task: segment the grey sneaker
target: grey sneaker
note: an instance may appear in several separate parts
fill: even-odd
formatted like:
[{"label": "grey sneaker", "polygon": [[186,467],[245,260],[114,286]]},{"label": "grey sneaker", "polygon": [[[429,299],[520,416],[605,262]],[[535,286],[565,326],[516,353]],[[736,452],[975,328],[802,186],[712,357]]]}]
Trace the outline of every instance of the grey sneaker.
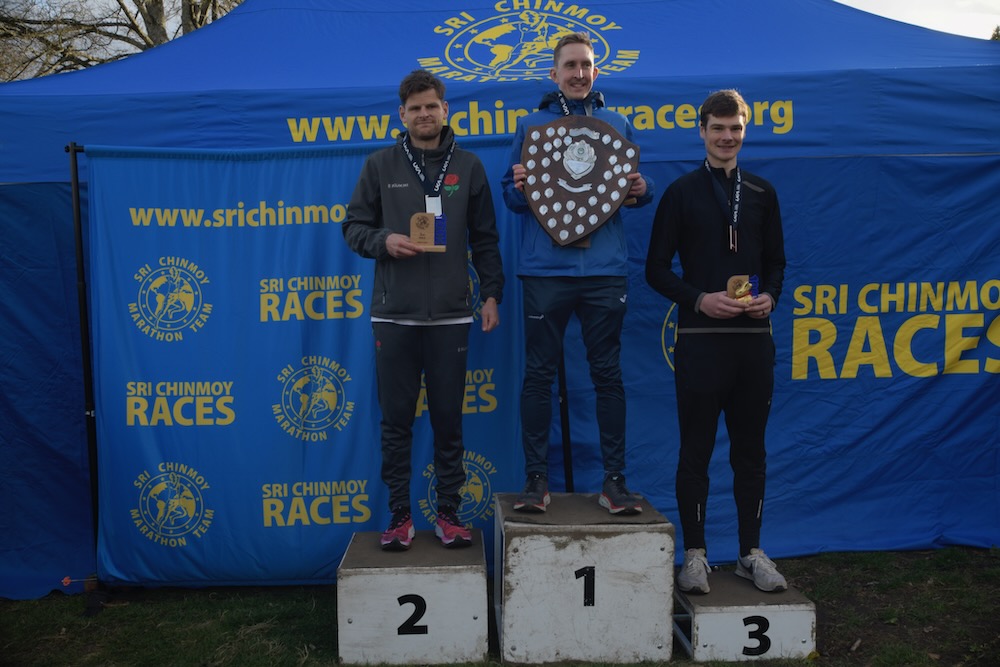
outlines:
[{"label": "grey sneaker", "polygon": [[641,513],[642,508],[639,496],[631,493],[626,487],[624,474],[618,473],[610,473],[605,478],[602,492],[599,498],[599,504],[613,514],[632,515]]},{"label": "grey sneaker", "polygon": [[550,496],[548,491],[547,478],[539,473],[533,473],[528,475],[523,492],[514,500],[513,509],[518,511],[536,513],[541,513],[545,511],[550,502]]},{"label": "grey sneaker", "polygon": [[706,551],[703,547],[685,550],[684,562],[677,576],[677,587],[684,592],[694,592],[706,594],[710,592],[708,577],[710,570],[706,555]]},{"label": "grey sneaker", "polygon": [[775,563],[760,549],[753,548],[748,556],[738,558],[735,574],[752,581],[757,588],[766,592],[775,592],[787,590],[787,583],[784,577],[777,571]]}]

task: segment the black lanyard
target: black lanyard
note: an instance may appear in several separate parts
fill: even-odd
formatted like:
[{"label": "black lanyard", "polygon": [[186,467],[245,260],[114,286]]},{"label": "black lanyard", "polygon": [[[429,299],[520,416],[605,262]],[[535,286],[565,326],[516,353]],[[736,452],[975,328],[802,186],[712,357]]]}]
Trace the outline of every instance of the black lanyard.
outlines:
[{"label": "black lanyard", "polygon": [[729,245],[732,252],[738,252],[738,229],[740,213],[742,186],[742,176],[739,167],[735,167],[735,180],[731,203],[728,195],[724,190],[722,185],[712,172],[710,165],[706,158],[704,165],[712,182],[717,201],[729,219]]},{"label": "black lanyard", "polygon": [[456,145],[453,140],[446,155],[435,183],[432,188],[427,181],[424,172],[424,157],[425,153],[421,151],[421,157],[419,163],[414,156],[409,141],[409,137],[407,133],[402,140],[402,147],[414,171],[421,182],[427,196],[439,196]]},{"label": "black lanyard", "polygon": [[[558,99],[564,116],[572,115],[572,112],[569,107],[568,102],[561,90],[558,93]],[[582,101],[584,107],[585,115],[592,116],[592,105],[588,98]]]}]

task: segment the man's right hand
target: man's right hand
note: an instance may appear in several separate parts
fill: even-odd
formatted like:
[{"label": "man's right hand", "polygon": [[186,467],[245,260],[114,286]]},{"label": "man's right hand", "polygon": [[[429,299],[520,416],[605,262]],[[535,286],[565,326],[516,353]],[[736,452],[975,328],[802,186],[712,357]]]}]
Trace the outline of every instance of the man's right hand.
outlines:
[{"label": "man's right hand", "polygon": [[512,166],[512,176],[515,189],[523,192],[523,190],[527,176],[527,171],[523,165],[518,163]]},{"label": "man's right hand", "polygon": [[729,297],[725,291],[711,293],[706,293],[701,300],[699,307],[699,311],[712,318],[719,319],[729,319],[747,313],[749,305]]},{"label": "man's right hand", "polygon": [[398,233],[392,233],[386,237],[386,248],[391,257],[398,259],[407,258],[423,253],[424,248],[412,242],[408,236]]}]

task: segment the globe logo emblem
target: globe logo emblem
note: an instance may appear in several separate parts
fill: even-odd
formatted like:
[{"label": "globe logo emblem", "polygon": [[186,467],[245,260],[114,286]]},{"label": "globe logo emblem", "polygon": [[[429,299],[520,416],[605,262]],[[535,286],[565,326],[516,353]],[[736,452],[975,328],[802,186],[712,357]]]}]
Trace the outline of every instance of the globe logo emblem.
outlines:
[{"label": "globe logo emblem", "polygon": [[572,32],[588,32],[593,42],[596,66],[607,58],[609,51],[608,43],[588,25],[571,17],[544,13],[531,10],[524,10],[499,15],[471,23],[455,34],[447,46],[445,55],[450,65],[461,71],[490,78],[520,79],[533,78],[547,78],[553,57],[553,49],[561,37]]},{"label": "globe logo emblem", "polygon": [[175,332],[187,328],[197,321],[203,302],[203,296],[198,279],[187,270],[177,266],[166,266],[155,270],[148,274],[140,286],[138,303],[139,311],[145,321],[157,330],[165,332]]},{"label": "globe logo emblem", "polygon": [[288,419],[300,429],[308,431],[323,430],[338,419],[343,411],[344,401],[344,389],[339,378],[329,370],[319,365],[312,365],[300,369],[287,378],[282,391],[283,412]]},{"label": "globe logo emblem", "polygon": [[203,508],[203,499],[197,486],[174,471],[150,478],[140,492],[140,515],[144,523],[155,533],[165,538],[175,538],[189,533],[199,525]]},{"label": "globe logo emblem", "polygon": [[[466,525],[489,510],[492,502],[492,492],[487,471],[473,461],[466,460],[462,463],[466,473],[466,480],[459,491],[461,502],[457,512],[459,519]],[[427,507],[437,507],[437,495],[436,491],[437,481],[436,475],[431,475],[428,486],[427,501]]]}]

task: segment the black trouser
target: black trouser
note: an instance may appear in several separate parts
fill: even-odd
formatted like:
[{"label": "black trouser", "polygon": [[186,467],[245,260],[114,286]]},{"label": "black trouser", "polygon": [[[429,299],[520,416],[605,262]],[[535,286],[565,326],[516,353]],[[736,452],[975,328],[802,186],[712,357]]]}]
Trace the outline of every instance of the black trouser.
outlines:
[{"label": "black trouser", "polygon": [[520,402],[523,442],[527,474],[537,473],[546,474],[552,410],[552,385],[563,350],[563,338],[570,317],[575,313],[579,320],[596,397],[596,412],[603,463],[606,472],[623,472],[625,468],[626,402],[620,364],[620,339],[626,310],[627,282],[625,277],[597,276],[583,278],[561,277],[542,278],[525,276],[522,280],[525,321],[525,369]]},{"label": "black trouser", "polygon": [[709,490],[708,470],[716,439],[719,416],[723,412],[730,441],[730,463],[734,476],[734,495],[737,509],[740,555],[748,555],[750,548],[759,547],[766,472],[765,433],[774,385],[773,372],[775,353],[773,338],[767,333],[714,333],[682,334],[678,336],[675,354],[675,377],[680,435],[680,449],[676,480],[676,493],[685,549],[705,548],[705,511]]},{"label": "black trouser", "polygon": [[410,508],[412,430],[421,383],[421,371],[425,377],[429,415],[434,435],[434,467],[436,476],[438,505],[458,508],[461,501],[460,490],[466,480],[463,464],[462,411],[464,397],[469,324],[430,326],[409,326],[375,322],[373,326],[379,402],[382,414],[381,425],[382,479],[389,489],[389,509]]}]

